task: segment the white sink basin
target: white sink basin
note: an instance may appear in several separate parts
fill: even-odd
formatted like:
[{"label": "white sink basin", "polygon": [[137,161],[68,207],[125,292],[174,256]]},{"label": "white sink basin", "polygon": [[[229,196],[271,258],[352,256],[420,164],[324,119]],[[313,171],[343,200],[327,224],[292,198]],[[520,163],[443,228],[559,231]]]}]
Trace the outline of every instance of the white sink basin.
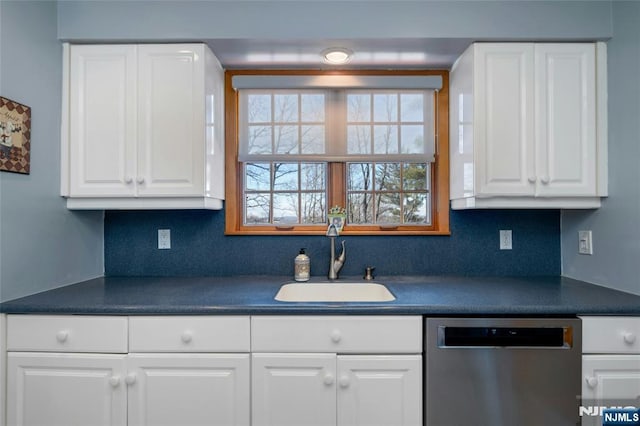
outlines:
[{"label": "white sink basin", "polygon": [[383,284],[366,282],[336,282],[334,283],[291,283],[282,285],[275,297],[275,300],[289,302],[386,302],[395,300],[394,296]]}]

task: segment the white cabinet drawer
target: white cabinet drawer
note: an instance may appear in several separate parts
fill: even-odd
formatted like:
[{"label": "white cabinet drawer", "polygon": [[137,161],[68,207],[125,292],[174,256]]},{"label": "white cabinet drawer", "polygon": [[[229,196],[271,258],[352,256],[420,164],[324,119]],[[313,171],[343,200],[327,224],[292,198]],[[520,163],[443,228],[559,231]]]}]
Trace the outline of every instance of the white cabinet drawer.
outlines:
[{"label": "white cabinet drawer", "polygon": [[130,317],[129,323],[130,331],[129,342],[130,352],[250,352],[250,322],[249,317],[235,316],[222,316],[208,317],[186,316],[175,317],[169,316],[167,317]]},{"label": "white cabinet drawer", "polygon": [[286,316],[269,316],[267,317],[252,317],[252,352],[324,352],[347,353],[422,353],[422,324],[419,316]]},{"label": "white cabinet drawer", "polygon": [[7,320],[7,351],[78,352],[127,353],[127,317],[74,316],[36,315],[8,315]]},{"label": "white cabinet drawer", "polygon": [[581,317],[583,326],[583,353],[636,353],[640,354],[640,317]]}]

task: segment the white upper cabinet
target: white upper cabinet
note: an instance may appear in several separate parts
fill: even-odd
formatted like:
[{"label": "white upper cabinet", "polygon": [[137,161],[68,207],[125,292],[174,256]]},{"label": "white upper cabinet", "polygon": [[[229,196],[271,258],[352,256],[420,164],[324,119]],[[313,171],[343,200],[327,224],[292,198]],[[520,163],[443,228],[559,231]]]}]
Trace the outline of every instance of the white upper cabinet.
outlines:
[{"label": "white upper cabinet", "polygon": [[140,45],[65,45],[65,83],[63,105],[62,146],[62,195],[68,198],[67,207],[80,209],[157,208],[221,208],[224,197],[223,106],[224,77],[222,68],[209,49],[202,44]]},{"label": "white upper cabinet", "polygon": [[601,196],[606,196],[606,53],[604,44],[582,43],[551,44],[533,43],[477,43],[468,48],[453,66],[450,79],[451,119],[451,192],[452,208],[599,208]]}]

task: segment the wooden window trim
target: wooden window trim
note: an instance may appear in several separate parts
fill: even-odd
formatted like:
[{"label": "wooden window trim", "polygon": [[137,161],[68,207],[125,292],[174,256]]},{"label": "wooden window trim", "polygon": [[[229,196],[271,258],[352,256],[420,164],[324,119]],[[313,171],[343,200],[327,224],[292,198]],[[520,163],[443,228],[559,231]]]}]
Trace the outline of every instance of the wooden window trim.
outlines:
[{"label": "wooden window trim", "polygon": [[[226,70],[225,76],[225,235],[324,235],[327,227],[316,225],[275,226],[271,225],[244,225],[242,221],[242,169],[238,160],[238,96],[232,85],[232,76],[237,75],[415,75],[441,75],[444,87],[438,92],[436,113],[438,130],[435,159],[431,166],[432,180],[437,185],[432,185],[431,199],[434,207],[431,226],[401,225],[388,227],[379,225],[346,225],[341,235],[450,235],[449,214],[449,72],[445,70],[400,70],[396,71],[376,70],[323,71],[319,70]],[[346,172],[344,163],[329,163],[329,180],[327,184],[329,192],[328,207],[335,205],[346,206],[346,190],[344,186]]]}]

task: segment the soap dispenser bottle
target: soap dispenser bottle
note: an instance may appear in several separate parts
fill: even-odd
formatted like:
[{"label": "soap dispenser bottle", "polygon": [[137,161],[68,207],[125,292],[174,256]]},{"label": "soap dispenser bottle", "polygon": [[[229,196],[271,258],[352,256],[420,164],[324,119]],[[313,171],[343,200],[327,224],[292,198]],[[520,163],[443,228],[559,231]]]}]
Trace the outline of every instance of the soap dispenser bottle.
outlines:
[{"label": "soap dispenser bottle", "polygon": [[294,260],[294,277],[295,281],[300,281],[302,282],[310,280],[310,259],[305,252],[305,248],[301,248],[299,253]]}]

